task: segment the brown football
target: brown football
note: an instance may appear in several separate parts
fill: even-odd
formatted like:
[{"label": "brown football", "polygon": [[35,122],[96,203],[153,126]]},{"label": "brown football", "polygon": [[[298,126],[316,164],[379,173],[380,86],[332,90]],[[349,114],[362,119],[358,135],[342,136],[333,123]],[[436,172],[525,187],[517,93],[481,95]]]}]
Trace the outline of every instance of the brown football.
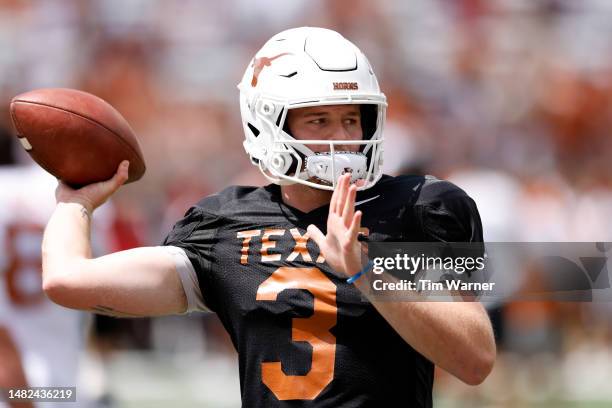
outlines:
[{"label": "brown football", "polygon": [[36,162],[54,176],[73,186],[80,186],[109,179],[114,175],[120,162],[127,159],[130,163],[128,183],[141,179],[146,168],[139,144],[133,131],[121,114],[105,101],[91,94],[73,89],[50,88],[34,90],[14,97],[10,105],[11,117],[21,144]]}]

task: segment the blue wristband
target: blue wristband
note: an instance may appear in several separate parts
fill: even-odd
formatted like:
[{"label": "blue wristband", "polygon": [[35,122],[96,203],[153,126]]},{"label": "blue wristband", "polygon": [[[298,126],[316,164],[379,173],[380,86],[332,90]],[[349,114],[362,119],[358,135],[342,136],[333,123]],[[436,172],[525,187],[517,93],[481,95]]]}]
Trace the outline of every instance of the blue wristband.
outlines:
[{"label": "blue wristband", "polygon": [[357,273],[346,280],[347,283],[352,284],[358,279],[371,268],[373,264],[371,260],[369,260],[367,264]]}]

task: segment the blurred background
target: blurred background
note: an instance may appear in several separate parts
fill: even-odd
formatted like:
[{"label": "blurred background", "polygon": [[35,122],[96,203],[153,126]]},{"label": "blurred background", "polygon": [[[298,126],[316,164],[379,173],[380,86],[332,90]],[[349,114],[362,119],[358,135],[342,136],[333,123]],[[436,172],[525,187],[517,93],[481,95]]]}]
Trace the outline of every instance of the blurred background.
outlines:
[{"label": "blurred background", "polygon": [[[160,243],[175,221],[197,200],[230,184],[265,184],[244,153],[236,84],[254,54],[272,34],[291,27],[309,25],[335,29],[351,40],[368,55],[389,102],[385,147],[385,172],[427,174],[454,181],[478,202],[487,241],[612,241],[612,2],[605,0],[380,0],[207,1],[185,0],[0,0],[0,152],[4,168],[29,165],[32,161],[12,141],[8,104],[13,95],[39,87],[69,87],[85,90],[106,99],[124,115],[138,135],[148,166],[144,179],[121,190],[108,209],[104,228],[98,234],[102,252]],[[434,392],[436,407],[612,407],[612,305],[605,303],[522,302],[489,306],[498,338],[499,357],[493,373],[480,387],[467,387],[438,369]],[[171,406],[235,407],[240,405],[237,360],[229,339],[214,315],[193,314],[187,317],[129,320],[96,317],[90,322],[91,334],[79,354],[78,388],[91,406],[146,407]],[[13,216],[7,207],[0,207],[4,219]],[[14,188],[28,190],[27,182]]]}]

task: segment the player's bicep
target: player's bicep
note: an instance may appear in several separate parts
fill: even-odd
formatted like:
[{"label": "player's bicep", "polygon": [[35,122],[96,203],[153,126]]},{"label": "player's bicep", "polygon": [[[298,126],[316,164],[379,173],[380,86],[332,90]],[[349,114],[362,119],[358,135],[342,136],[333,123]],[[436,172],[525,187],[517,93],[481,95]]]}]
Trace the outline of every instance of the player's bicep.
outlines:
[{"label": "player's bicep", "polygon": [[67,269],[55,283],[44,289],[52,300],[64,306],[104,314],[127,317],[155,316],[182,313],[187,310],[188,301],[177,266],[176,256],[166,247],[144,247],[119,252],[93,259],[78,260]]}]

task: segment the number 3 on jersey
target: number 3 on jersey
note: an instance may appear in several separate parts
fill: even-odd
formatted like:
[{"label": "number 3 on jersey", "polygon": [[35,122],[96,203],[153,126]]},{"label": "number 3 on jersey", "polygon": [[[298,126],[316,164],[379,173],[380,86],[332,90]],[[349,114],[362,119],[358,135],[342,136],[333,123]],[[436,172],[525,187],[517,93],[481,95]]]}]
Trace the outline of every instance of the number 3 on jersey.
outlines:
[{"label": "number 3 on jersey", "polygon": [[287,375],[282,371],[281,362],[262,362],[262,381],[275,395],[280,400],[312,400],[332,381],[334,374],[336,343],[336,338],[330,331],[337,323],[336,287],[334,283],[317,268],[280,267],[266,280],[258,288],[256,299],[260,301],[275,301],[282,291],[288,289],[304,289],[310,291],[314,298],[313,314],[307,318],[292,318],[292,341],[308,342],[312,347],[312,363],[310,371],[305,375]]}]

